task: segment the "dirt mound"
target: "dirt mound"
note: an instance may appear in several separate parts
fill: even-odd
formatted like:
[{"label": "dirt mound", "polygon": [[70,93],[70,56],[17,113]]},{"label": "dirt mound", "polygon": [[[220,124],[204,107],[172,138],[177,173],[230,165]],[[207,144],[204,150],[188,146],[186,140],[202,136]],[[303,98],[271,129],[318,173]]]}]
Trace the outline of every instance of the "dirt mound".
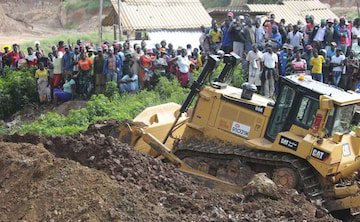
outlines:
[{"label": "dirt mound", "polygon": [[[78,177],[78,181],[70,182],[66,185],[62,184],[64,199],[74,186],[77,191],[76,184],[82,184],[92,190],[96,184],[107,184],[110,177],[120,187],[112,187],[113,192],[120,192],[122,195],[116,195],[108,191],[109,197],[102,197],[104,203],[111,212],[111,218],[123,221],[254,221],[281,221],[285,220],[304,221],[336,221],[327,215],[320,219],[315,217],[317,208],[307,201],[305,196],[293,190],[287,190],[279,189],[279,198],[276,200],[262,196],[249,196],[226,194],[212,190],[194,183],[192,179],[184,175],[172,166],[151,157],[137,153],[127,145],[111,137],[98,132],[92,135],[79,135],[75,137],[41,137],[33,135],[26,135],[22,136],[16,135],[5,138],[5,140],[15,142],[27,142],[35,144],[42,143],[46,149],[57,157],[69,159],[94,169],[94,173],[99,174],[98,170],[106,173],[109,178],[94,180],[94,184],[82,183],[83,177],[75,174],[73,178]],[[45,170],[42,181],[55,177],[49,170]],[[67,211],[67,206],[61,204],[56,208],[57,212]],[[33,178],[29,176],[26,180],[22,179],[16,183],[32,183]],[[61,161],[47,153],[45,157],[53,162]],[[77,208],[71,208],[74,215],[84,215],[78,212]],[[54,194],[48,193],[43,198],[53,199]],[[92,205],[88,203],[83,209],[88,212]],[[19,190],[15,196],[25,192],[24,196],[29,195],[24,191]],[[74,164],[70,167],[82,168],[78,165]],[[120,201],[112,206],[114,199]],[[7,156],[6,152],[2,152],[3,158]],[[82,203],[87,203],[87,200],[78,200]],[[4,211],[5,215],[13,215],[10,213]],[[37,161],[44,161],[40,156]],[[55,193],[61,191],[54,188]],[[50,172],[51,176],[45,176]],[[11,194],[6,198],[11,198]]]},{"label": "dirt mound", "polygon": [[0,143],[0,182],[1,186],[0,191],[0,221],[75,221],[79,219],[84,220],[91,219],[91,221],[103,221],[110,220],[110,215],[111,209],[124,201],[122,197],[123,193],[123,189],[103,172],[92,170],[72,161],[56,158],[43,147],[27,144]]}]

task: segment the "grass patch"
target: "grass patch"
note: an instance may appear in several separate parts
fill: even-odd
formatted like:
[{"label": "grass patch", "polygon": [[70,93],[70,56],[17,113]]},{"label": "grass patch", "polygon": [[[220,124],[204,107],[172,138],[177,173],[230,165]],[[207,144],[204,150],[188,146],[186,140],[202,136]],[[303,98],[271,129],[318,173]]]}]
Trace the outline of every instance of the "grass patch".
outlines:
[{"label": "grass patch", "polygon": [[[91,12],[95,11],[99,9],[99,0],[89,0],[85,1],[75,0],[67,0],[62,3],[65,4],[65,8],[68,12],[73,10],[84,9],[89,12]],[[104,8],[112,6],[110,0],[104,0]]]},{"label": "grass patch", "polygon": [[[83,41],[90,42],[94,43],[95,45],[98,44],[98,33],[96,32],[85,33],[73,32],[69,32],[71,33],[67,33],[52,37],[41,40],[41,46],[46,53],[50,53],[52,45],[57,45],[59,41],[63,40],[66,44],[75,45],[77,40],[80,39]],[[113,33],[111,32],[104,32],[103,35],[103,41],[108,40],[111,42],[113,41]],[[34,47],[34,43],[33,41],[29,41],[22,44],[21,45],[21,50],[25,52],[27,47]]]}]

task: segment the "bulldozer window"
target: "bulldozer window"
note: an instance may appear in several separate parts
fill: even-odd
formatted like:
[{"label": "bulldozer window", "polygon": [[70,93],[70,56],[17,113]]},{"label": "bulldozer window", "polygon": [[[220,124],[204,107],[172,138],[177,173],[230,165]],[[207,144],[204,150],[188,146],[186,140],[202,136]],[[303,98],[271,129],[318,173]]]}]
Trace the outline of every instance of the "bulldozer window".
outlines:
[{"label": "bulldozer window", "polygon": [[277,135],[282,131],[283,131],[284,126],[288,117],[294,101],[295,94],[296,94],[294,89],[287,85],[284,85],[281,90],[280,94],[277,100],[276,105],[270,120],[269,123],[271,123],[267,131],[267,137],[274,140]]},{"label": "bulldozer window", "polygon": [[344,107],[336,106],[329,114],[328,119],[326,125],[326,132],[327,136],[331,136],[335,133],[347,133],[351,131],[351,121],[353,117],[355,110],[355,106],[353,105],[350,105],[346,106],[342,106]]},{"label": "bulldozer window", "polygon": [[307,97],[303,97],[301,101],[300,106],[298,112],[296,116],[295,124],[306,129],[310,128],[314,120],[316,113],[319,108],[319,103],[318,101]]}]

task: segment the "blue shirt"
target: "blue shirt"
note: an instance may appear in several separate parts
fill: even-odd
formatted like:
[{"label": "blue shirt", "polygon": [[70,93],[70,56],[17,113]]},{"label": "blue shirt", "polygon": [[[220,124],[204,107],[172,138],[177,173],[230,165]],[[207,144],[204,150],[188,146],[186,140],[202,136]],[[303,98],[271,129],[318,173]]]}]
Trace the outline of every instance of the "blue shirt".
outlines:
[{"label": "blue shirt", "polygon": [[228,46],[232,47],[233,45],[233,39],[231,33],[229,31],[229,27],[225,26],[224,27],[222,31],[223,31],[223,41],[222,46],[225,47],[230,47]]},{"label": "blue shirt", "polygon": [[333,55],[334,56],[336,54],[336,50],[335,48],[333,52],[330,47],[327,51],[326,56],[331,59]]},{"label": "blue shirt", "polygon": [[288,54],[286,50],[282,50],[280,53],[280,62],[281,68],[280,66],[281,75],[284,76],[286,75],[286,67],[288,60]]},{"label": "blue shirt", "polygon": [[272,40],[275,40],[277,44],[277,47],[280,48],[281,48],[282,44],[282,37],[280,33],[278,32],[274,34],[272,34]]},{"label": "blue shirt", "polygon": [[74,54],[73,52],[69,52],[68,54],[66,53],[64,54],[63,59],[63,70],[66,71],[73,71],[73,60]]}]

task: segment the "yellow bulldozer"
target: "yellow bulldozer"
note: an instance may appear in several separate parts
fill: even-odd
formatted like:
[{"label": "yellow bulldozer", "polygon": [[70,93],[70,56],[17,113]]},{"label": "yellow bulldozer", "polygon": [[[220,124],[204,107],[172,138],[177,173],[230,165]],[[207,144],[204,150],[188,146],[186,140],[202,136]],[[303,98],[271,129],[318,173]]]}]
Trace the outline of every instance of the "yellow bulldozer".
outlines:
[{"label": "yellow bulldozer", "polygon": [[[360,167],[360,128],[356,128],[352,122],[357,113],[356,108],[360,101],[360,94],[344,90],[298,75],[292,75],[280,78],[277,96],[274,100],[256,94],[252,85],[244,84],[241,90],[228,84],[234,69],[240,63],[240,58],[233,53],[221,59],[217,56],[210,56],[198,78],[192,85],[188,96],[182,105],[171,103],[153,107],[146,109],[131,122],[121,126],[119,138],[141,152],[169,160],[185,172],[205,178],[226,190],[237,192],[236,179],[239,173],[239,165],[246,164],[256,172],[265,172],[276,183],[289,188],[294,188],[305,194],[313,201],[324,206],[331,212],[338,213],[353,212],[360,207],[360,196],[358,171]],[[209,81],[220,61],[225,63],[223,70],[213,81]],[[189,111],[194,100],[194,106]]]}]

